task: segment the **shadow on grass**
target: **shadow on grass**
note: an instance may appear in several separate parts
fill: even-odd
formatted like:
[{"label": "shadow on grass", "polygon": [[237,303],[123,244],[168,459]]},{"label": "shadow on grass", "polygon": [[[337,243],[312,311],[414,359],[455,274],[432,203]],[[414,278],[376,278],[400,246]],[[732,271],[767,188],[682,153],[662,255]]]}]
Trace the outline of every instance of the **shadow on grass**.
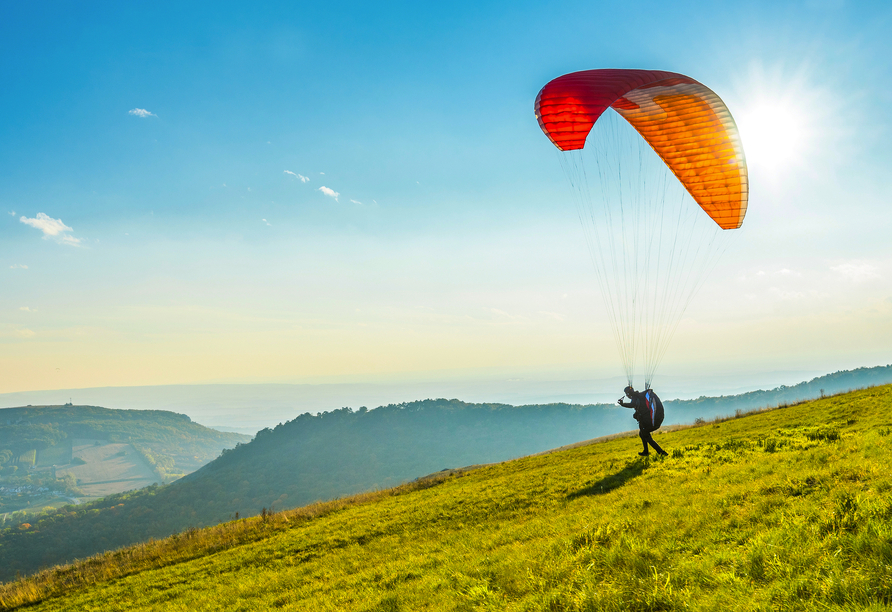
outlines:
[{"label": "shadow on grass", "polygon": [[622,486],[632,479],[642,474],[648,463],[648,458],[642,458],[631,461],[623,468],[617,472],[606,476],[596,481],[577,491],[573,492],[568,495],[568,499],[574,499],[585,496],[599,495],[608,493]]}]

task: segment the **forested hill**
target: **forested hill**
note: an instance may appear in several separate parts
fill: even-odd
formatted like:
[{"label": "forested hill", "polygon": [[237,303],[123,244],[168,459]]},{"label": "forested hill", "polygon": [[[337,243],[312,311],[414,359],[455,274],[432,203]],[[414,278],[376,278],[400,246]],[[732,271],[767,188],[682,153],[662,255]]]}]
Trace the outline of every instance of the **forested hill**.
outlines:
[{"label": "forested hill", "polygon": [[[45,566],[205,525],[260,513],[263,508],[279,510],[363,491],[387,487],[448,468],[500,461],[634,428],[631,411],[612,405],[576,405],[558,404],[515,407],[501,404],[475,404],[442,399],[388,405],[373,410],[344,408],[319,415],[304,414],[273,429],[261,430],[250,443],[239,445],[197,471],[169,485],[108,497],[98,502],[57,512],[37,521],[27,529],[11,528],[0,533],[0,579],[8,580],[18,572],[27,574]],[[746,395],[746,403],[758,397],[758,404],[735,403],[735,398],[702,398],[690,401],[667,402],[667,425],[728,415],[746,407],[772,406],[806,398],[813,386],[816,394],[870,385],[874,381],[892,379],[892,367],[833,374],[801,385]],[[637,441],[628,440],[630,454],[638,451]]]},{"label": "forested hill", "polygon": [[[213,430],[193,422],[188,416],[165,411],[143,410],[117,410],[93,406],[77,406],[68,404],[63,406],[32,406],[0,409],[0,460],[4,457],[2,450],[7,449],[10,461],[30,450],[36,451],[33,463],[39,462],[40,455],[67,445],[69,449],[73,439],[93,439],[116,443],[133,444],[147,458],[162,478],[166,474],[179,474],[191,472],[217,457],[223,449],[250,440],[250,436]],[[67,463],[66,459],[54,463]]]},{"label": "forested hill", "polygon": [[738,410],[745,410],[796,402],[848,391],[892,383],[892,365],[887,365],[844,371],[840,371],[791,386],[782,386],[769,390],[759,390],[731,396],[711,397],[703,397],[693,400],[675,400],[666,402],[667,415],[671,415],[672,422],[688,423],[697,418],[708,418],[712,416],[725,416],[733,414]]},{"label": "forested hill", "polygon": [[[253,442],[225,452],[220,458],[182,480],[178,487],[195,490],[193,497],[204,508],[196,513],[208,523],[226,519],[231,513],[254,514],[272,506],[281,509],[367,490],[393,486],[410,479],[449,468],[500,461],[638,427],[629,410],[613,405],[577,405],[561,404],[514,406],[502,404],[471,404],[457,400],[431,399],[379,407],[373,410],[345,408],[317,415],[304,414],[287,423],[258,432]],[[680,424],[732,415],[737,411],[789,403],[821,395],[892,382],[892,365],[832,374],[793,386],[729,397],[667,402],[666,424]],[[224,484],[232,498],[222,500],[217,493]]]}]

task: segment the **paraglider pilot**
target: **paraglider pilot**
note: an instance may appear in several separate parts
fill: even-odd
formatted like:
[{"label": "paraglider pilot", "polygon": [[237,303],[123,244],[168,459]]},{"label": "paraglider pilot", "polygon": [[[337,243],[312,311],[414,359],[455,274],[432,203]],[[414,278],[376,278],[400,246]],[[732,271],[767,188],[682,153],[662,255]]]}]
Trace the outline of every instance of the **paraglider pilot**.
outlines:
[{"label": "paraglider pilot", "polygon": [[644,456],[649,456],[649,444],[659,455],[664,456],[668,455],[652,438],[651,432],[656,431],[662,423],[664,414],[661,401],[652,390],[648,389],[642,393],[637,391],[630,385],[624,389],[625,395],[631,400],[625,404],[622,397],[617,401],[618,405],[627,408],[634,409],[634,418],[639,422],[639,435],[643,444],[643,451],[638,454]]}]

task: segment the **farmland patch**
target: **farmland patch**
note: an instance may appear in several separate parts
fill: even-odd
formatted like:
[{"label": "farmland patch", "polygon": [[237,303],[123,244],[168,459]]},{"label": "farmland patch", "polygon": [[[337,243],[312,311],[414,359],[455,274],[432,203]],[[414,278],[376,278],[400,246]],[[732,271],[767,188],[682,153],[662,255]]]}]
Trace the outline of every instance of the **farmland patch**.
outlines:
[{"label": "farmland patch", "polygon": [[61,478],[70,473],[77,479],[77,485],[86,497],[100,497],[148,486],[159,480],[152,468],[131,444],[111,443],[101,440],[74,439],[72,443],[72,464],[56,470],[57,477]]}]

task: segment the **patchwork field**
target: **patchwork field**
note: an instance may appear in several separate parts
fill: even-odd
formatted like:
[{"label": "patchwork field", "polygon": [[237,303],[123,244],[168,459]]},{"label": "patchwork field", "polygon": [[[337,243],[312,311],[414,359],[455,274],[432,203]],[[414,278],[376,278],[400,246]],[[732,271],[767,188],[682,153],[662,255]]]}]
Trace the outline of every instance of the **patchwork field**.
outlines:
[{"label": "patchwork field", "polygon": [[72,457],[72,450],[70,442],[64,441],[57,444],[41,450],[37,451],[37,468],[48,468],[54,465],[59,466],[70,464]]},{"label": "patchwork field", "polygon": [[141,455],[130,444],[114,443],[98,440],[74,439],[72,443],[72,464],[56,469],[57,478],[62,478],[67,474],[73,475],[77,480],[77,484],[87,497],[101,497],[115,493],[144,487],[158,481],[158,477]]}]

